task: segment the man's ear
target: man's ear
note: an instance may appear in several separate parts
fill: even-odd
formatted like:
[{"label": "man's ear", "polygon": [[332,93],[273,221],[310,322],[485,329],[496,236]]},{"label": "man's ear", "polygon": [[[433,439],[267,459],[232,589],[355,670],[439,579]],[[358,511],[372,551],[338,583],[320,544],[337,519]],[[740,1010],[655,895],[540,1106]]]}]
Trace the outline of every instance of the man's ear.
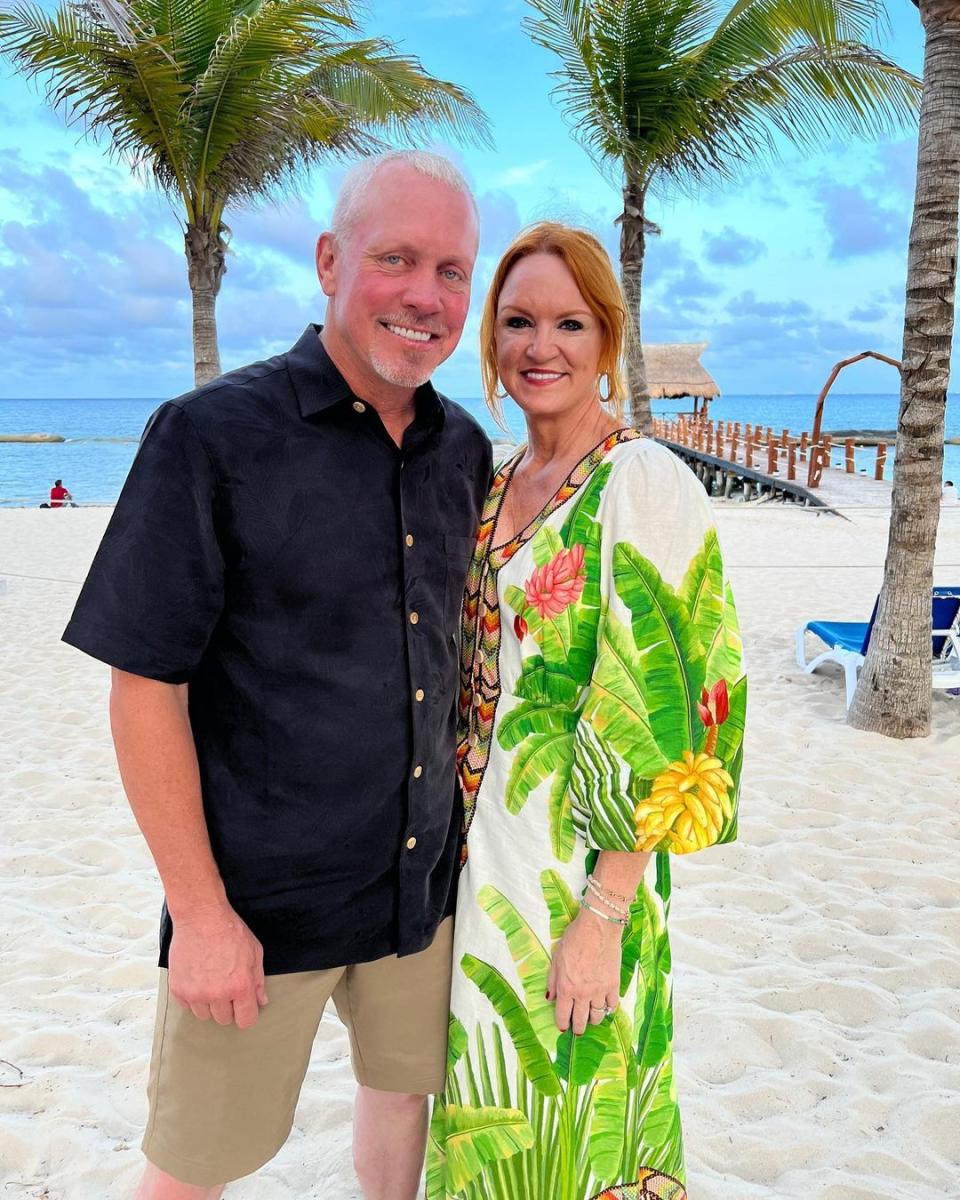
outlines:
[{"label": "man's ear", "polygon": [[331,232],[323,232],[317,240],[315,257],[317,274],[323,293],[329,297],[334,295],[336,290],[335,284],[338,253],[334,237]]}]

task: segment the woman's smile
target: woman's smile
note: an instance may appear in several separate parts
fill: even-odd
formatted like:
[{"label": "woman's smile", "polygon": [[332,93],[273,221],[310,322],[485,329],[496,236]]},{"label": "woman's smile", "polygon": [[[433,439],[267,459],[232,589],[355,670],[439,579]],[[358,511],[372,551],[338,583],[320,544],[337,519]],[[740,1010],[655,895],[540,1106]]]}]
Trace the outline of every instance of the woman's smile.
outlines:
[{"label": "woman's smile", "polygon": [[565,372],[546,371],[534,369],[519,372],[523,379],[529,384],[540,387],[548,386],[557,382],[565,377]]}]

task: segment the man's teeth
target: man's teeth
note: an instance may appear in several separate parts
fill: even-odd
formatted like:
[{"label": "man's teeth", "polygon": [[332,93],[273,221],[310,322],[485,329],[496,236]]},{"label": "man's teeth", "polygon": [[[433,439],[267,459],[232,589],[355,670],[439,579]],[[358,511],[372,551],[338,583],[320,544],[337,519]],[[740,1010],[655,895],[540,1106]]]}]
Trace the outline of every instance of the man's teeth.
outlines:
[{"label": "man's teeth", "polygon": [[528,371],[525,374],[528,379],[545,381],[558,379],[561,378],[561,373],[536,372]]},{"label": "man's teeth", "polygon": [[412,341],[423,342],[429,341],[431,337],[430,332],[423,332],[391,324],[387,324],[387,328],[392,332],[397,335]]}]

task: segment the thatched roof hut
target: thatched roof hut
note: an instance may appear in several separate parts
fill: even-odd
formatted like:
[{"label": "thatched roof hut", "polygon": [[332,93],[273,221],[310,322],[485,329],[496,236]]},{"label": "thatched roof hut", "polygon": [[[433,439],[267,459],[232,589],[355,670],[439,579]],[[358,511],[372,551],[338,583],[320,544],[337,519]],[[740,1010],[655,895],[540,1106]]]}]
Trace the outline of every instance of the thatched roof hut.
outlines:
[{"label": "thatched roof hut", "polygon": [[702,398],[704,412],[710,400],[720,395],[720,390],[716,382],[702,366],[700,356],[709,343],[691,343],[643,344],[649,395],[655,399],[690,397],[694,399],[694,413],[698,410],[697,400]]}]

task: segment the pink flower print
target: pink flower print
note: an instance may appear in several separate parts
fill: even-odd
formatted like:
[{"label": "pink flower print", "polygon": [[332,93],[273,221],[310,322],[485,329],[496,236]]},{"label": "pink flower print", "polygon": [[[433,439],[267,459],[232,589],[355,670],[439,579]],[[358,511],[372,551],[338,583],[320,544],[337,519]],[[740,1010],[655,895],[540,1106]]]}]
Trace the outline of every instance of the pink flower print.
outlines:
[{"label": "pink flower print", "polygon": [[556,618],[581,596],[585,581],[584,558],[585,547],[581,544],[575,544],[572,548],[560,551],[547,563],[535,570],[525,585],[525,598],[528,606],[535,609],[542,619]]}]

